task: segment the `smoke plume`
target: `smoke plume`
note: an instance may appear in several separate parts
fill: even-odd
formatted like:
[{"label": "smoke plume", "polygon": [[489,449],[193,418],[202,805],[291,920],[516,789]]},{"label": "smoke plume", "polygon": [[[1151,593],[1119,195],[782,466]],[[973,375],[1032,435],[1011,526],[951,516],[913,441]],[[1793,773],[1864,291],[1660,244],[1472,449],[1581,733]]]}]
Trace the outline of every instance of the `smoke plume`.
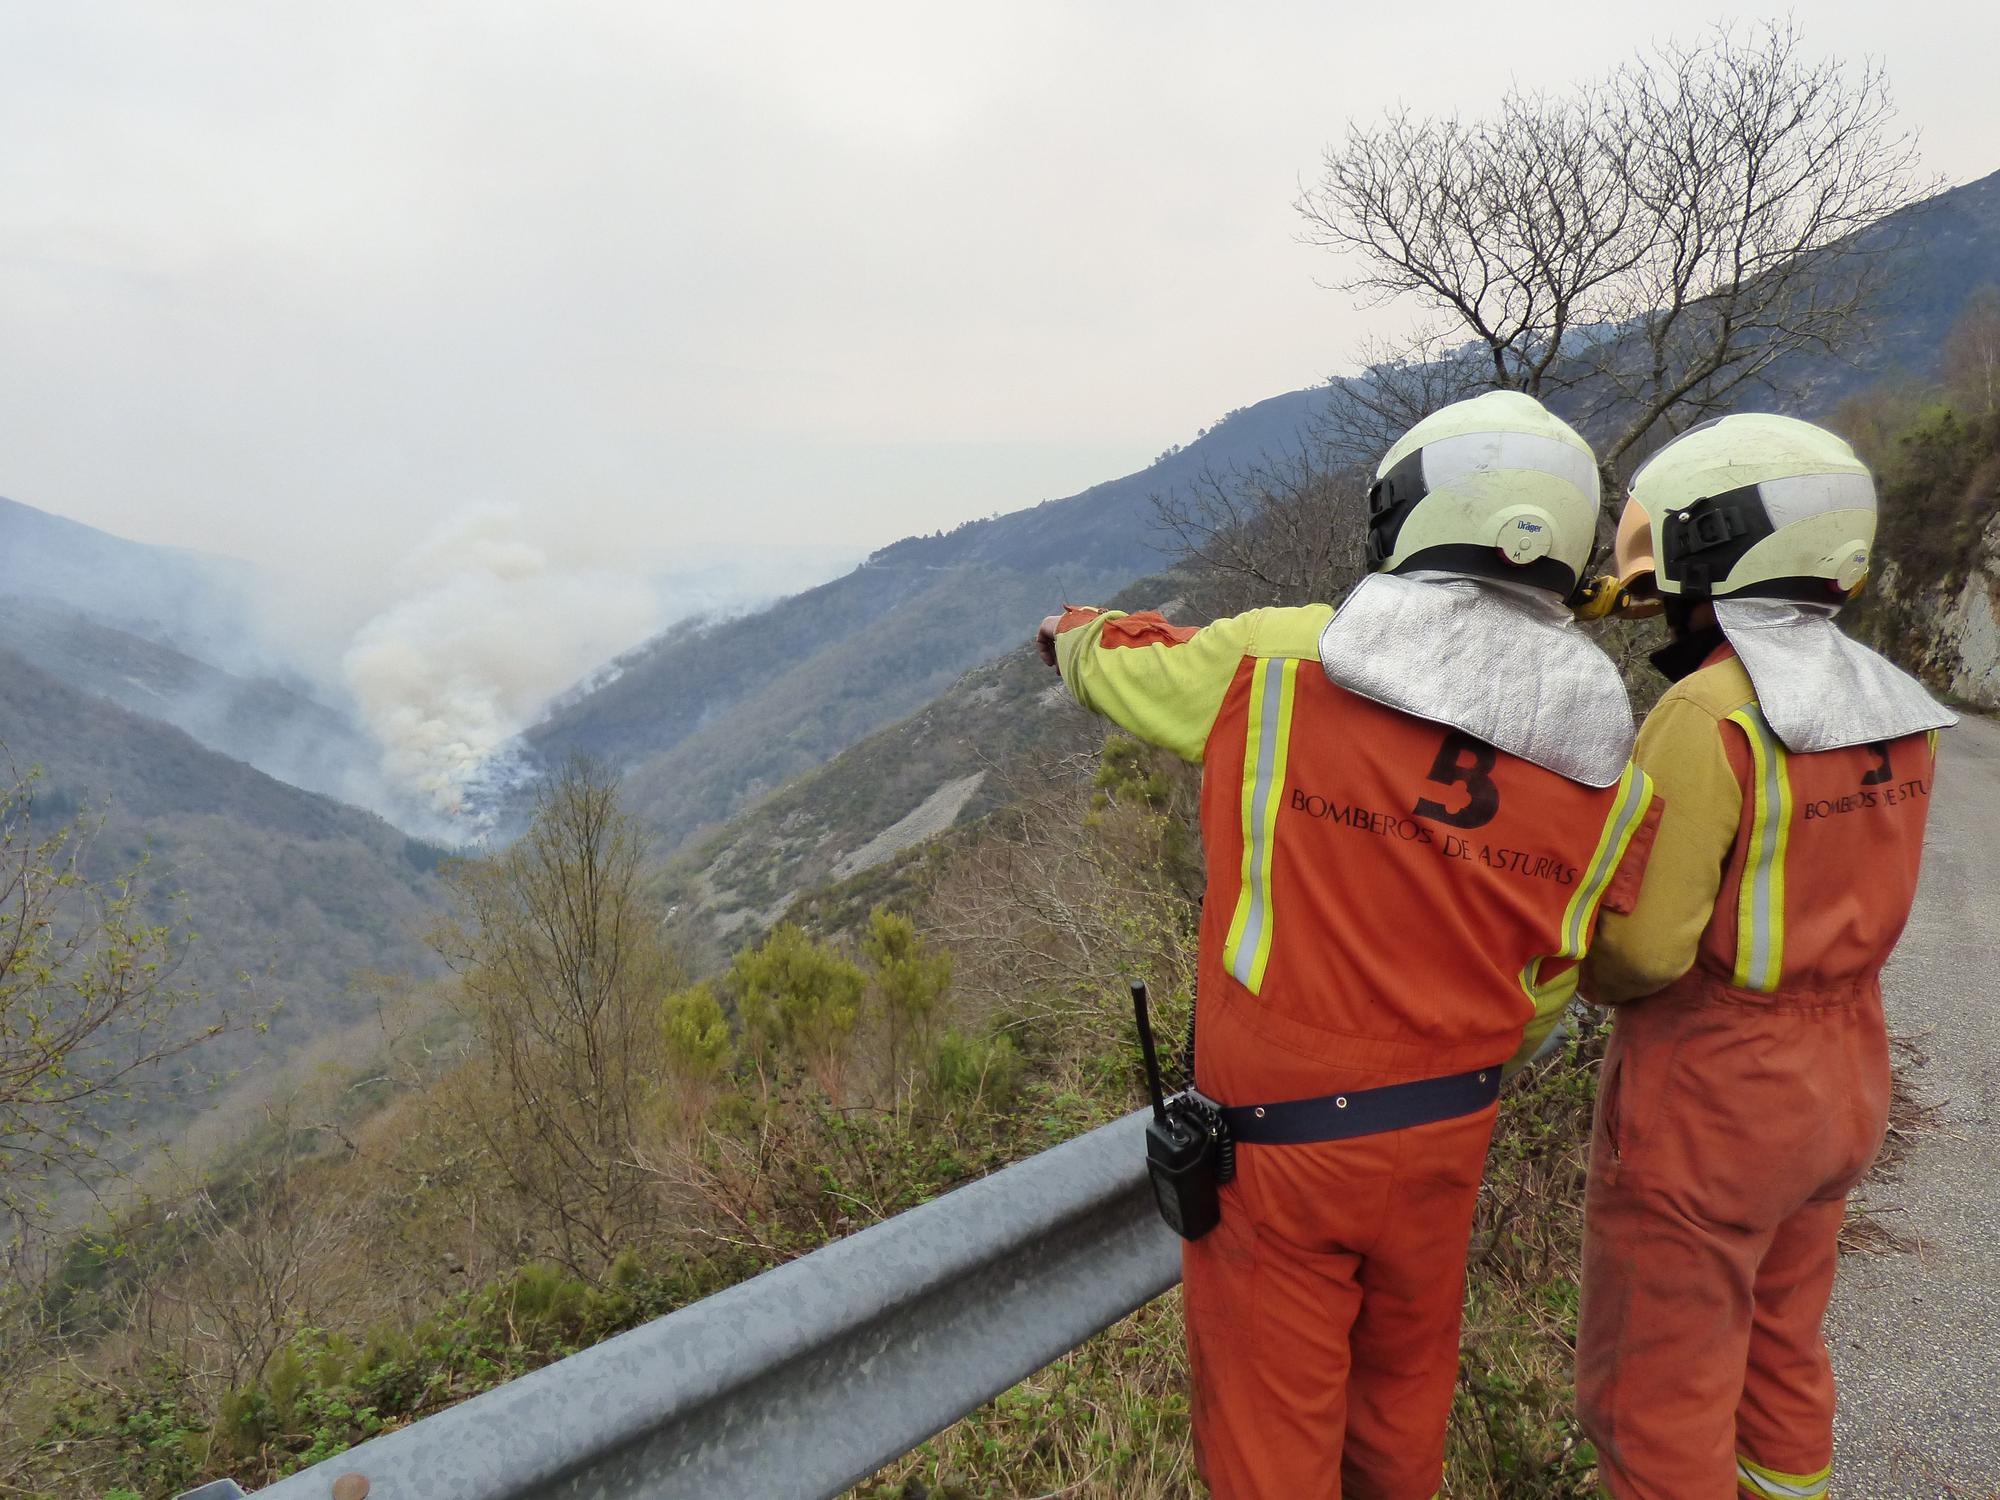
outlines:
[{"label": "smoke plume", "polygon": [[440,825],[437,831],[467,839],[479,832],[463,823],[470,793],[505,774],[496,758],[550,697],[662,625],[659,597],[643,578],[587,560],[576,545],[531,541],[519,510],[495,507],[465,512],[446,525],[395,570],[399,600],[358,629],[341,662],[344,679],[381,751],[385,777]]}]

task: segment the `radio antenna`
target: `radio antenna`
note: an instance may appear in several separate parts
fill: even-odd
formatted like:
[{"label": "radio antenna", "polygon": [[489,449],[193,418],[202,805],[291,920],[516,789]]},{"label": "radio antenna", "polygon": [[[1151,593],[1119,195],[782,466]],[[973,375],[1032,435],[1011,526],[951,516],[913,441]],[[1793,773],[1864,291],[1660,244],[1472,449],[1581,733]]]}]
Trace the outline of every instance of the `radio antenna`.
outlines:
[{"label": "radio antenna", "polygon": [[1167,1122],[1167,1118],[1154,1039],[1148,1013],[1148,991],[1144,981],[1132,981],[1131,988],[1136,1022],[1142,1049],[1150,1100],[1156,1122],[1164,1126]]}]

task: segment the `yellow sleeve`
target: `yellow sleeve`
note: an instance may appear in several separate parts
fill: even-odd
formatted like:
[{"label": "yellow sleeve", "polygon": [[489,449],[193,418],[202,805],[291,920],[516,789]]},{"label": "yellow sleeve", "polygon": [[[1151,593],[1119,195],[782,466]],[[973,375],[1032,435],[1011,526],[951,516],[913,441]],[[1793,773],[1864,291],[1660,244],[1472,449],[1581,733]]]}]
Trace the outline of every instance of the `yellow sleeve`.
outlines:
[{"label": "yellow sleeve", "polygon": [[[1645,870],[1649,866],[1666,805],[1654,782],[1635,760],[1627,765],[1616,786],[1595,849],[1563,917],[1561,950],[1532,966],[1528,988],[1536,1010],[1515,1056],[1502,1066],[1504,1078],[1534,1060],[1551,1041],[1579,987],[1580,965],[1570,961],[1591,950],[1605,914],[1634,909]],[[1540,977],[1543,962],[1563,964],[1551,978]]]},{"label": "yellow sleeve", "polygon": [[1658,703],[1641,729],[1632,758],[1651,777],[1664,806],[1638,896],[1629,912],[1604,911],[1583,966],[1582,993],[1599,1004],[1619,1004],[1652,994],[1684,975],[1693,965],[1709,922],[1742,814],[1742,792],[1723,743],[1715,713],[1675,691]]},{"label": "yellow sleeve", "polygon": [[1113,721],[1136,737],[1169,750],[1188,761],[1199,762],[1226,693],[1244,658],[1253,654],[1262,610],[1223,619],[1201,628],[1174,627],[1154,612],[1131,614],[1073,609],[1063,617],[1055,642],[1061,676],[1080,705]]},{"label": "yellow sleeve", "polygon": [[1557,980],[1537,989],[1534,999],[1536,1013],[1525,1028],[1522,1041],[1513,1057],[1502,1065],[1502,1078],[1508,1079],[1539,1057],[1545,1047],[1550,1044],[1578,988],[1578,971],[1573,967]]}]

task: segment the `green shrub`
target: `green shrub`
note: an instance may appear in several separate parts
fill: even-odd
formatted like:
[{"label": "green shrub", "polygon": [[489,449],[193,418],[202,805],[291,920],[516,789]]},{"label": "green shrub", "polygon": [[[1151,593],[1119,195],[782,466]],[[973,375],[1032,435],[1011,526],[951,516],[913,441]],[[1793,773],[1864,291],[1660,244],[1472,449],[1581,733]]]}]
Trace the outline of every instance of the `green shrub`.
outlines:
[{"label": "green shrub", "polygon": [[931,1061],[930,1080],[933,1093],[944,1101],[979,1100],[996,1107],[1011,1099],[1022,1075],[1022,1060],[1013,1039],[1004,1034],[972,1039],[953,1027],[942,1036]]},{"label": "green shrub", "polygon": [[705,1082],[719,1077],[731,1067],[733,1049],[728,1024],[720,1004],[709,985],[701,983],[672,994],[664,1001],[665,1059],[669,1071],[685,1080]]}]

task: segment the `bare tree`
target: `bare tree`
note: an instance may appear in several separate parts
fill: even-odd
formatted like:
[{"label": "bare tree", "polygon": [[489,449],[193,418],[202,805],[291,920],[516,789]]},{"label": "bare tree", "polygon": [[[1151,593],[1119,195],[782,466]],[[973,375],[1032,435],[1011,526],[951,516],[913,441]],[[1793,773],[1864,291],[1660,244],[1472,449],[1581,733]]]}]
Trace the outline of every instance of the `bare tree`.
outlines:
[{"label": "bare tree", "polygon": [[1944,342],[1942,353],[1943,377],[1948,392],[1970,415],[1988,417],[2000,410],[2000,288],[1988,285],[1970,295]]},{"label": "bare tree", "polygon": [[1351,258],[1343,288],[1384,301],[1412,298],[1430,315],[1422,335],[1395,358],[1372,361],[1387,371],[1426,362],[1458,332],[1460,365],[1477,358],[1485,385],[1556,397],[1597,435],[1607,476],[1659,431],[1675,432],[1784,377],[1788,357],[1846,349],[1883,278],[1888,237],[1866,232],[1931,189],[1918,177],[1915,138],[1899,128],[1880,67],[1809,57],[1795,22],[1772,21],[1747,34],[1725,25],[1694,45],[1667,44],[1562,97],[1512,92],[1490,119],[1422,118],[1399,112],[1376,125],[1356,123],[1324,155],[1320,177],[1298,200],[1308,240]]},{"label": "bare tree", "polygon": [[134,1112],[143,1086],[162,1064],[226,1029],[227,1019],[189,1028],[178,1020],[196,994],[174,983],[178,959],[193,936],[179,923],[148,921],[144,862],[110,879],[93,878],[87,867],[90,848],[103,823],[89,812],[56,823],[35,817],[34,775],[0,771],[0,1311],[22,1287],[22,1257],[34,1232],[56,1218],[58,1192],[64,1183],[94,1190],[117,1164],[106,1160],[107,1147]]},{"label": "bare tree", "polygon": [[1158,521],[1182,555],[1198,565],[1188,582],[1192,610],[1204,619],[1263,605],[1301,604],[1335,597],[1361,571],[1367,479],[1361,471],[1339,465],[1337,446],[1323,441],[1291,456],[1264,461],[1236,473],[1204,472],[1188,491],[1156,497],[1154,504]]},{"label": "bare tree", "polygon": [[600,1271],[651,1218],[653,1204],[633,1160],[633,1140],[656,1079],[663,1037],[661,1003],[684,977],[659,937],[658,916],[644,896],[645,851],[641,833],[619,804],[616,780],[587,761],[572,761],[543,786],[528,833],[506,852],[458,865],[449,875],[458,910],[434,931],[432,944],[458,976],[457,1004],[476,1036],[497,1097],[474,1121],[495,1163],[551,1236],[551,1252],[583,1275]]},{"label": "bare tree", "polygon": [[157,1243],[167,1249],[162,1264],[138,1283],[121,1321],[142,1349],[171,1360],[213,1409],[232,1389],[256,1385],[279,1350],[302,1328],[354,1324],[361,1295],[377,1277],[357,1249],[372,1214],[368,1200],[330,1190],[301,1144],[302,1135],[285,1106],[267,1122],[277,1158],[268,1171],[249,1181],[185,1183],[166,1201],[155,1200]]},{"label": "bare tree", "polygon": [[1162,1035],[1174,1036],[1183,1029],[1193,985],[1200,894],[1182,888],[1163,837],[1163,819],[1196,825],[1199,781],[1190,769],[1173,772],[1165,809],[1094,805],[1099,756],[1089,751],[1058,756],[1049,749],[1033,764],[1000,771],[1011,793],[981,839],[952,854],[931,901],[925,924],[957,958],[953,995],[964,1016],[1005,1016],[1005,1029],[1031,1039],[1043,1054],[1065,1053],[1076,1058],[1129,1044],[1132,1033],[1123,983],[1139,976],[1152,982]]},{"label": "bare tree", "polygon": [[1421,329],[1396,342],[1370,337],[1357,351],[1360,374],[1330,382],[1328,403],[1310,430],[1319,445],[1321,466],[1330,469],[1351,467],[1364,472],[1360,489],[1366,490],[1367,476],[1399,437],[1428,414],[1491,387],[1491,366],[1478,348],[1447,324]]},{"label": "bare tree", "polygon": [[1345,142],[1324,152],[1321,179],[1298,200],[1308,242],[1356,256],[1356,269],[1340,284],[1381,304],[1415,294],[1440,319],[1424,329],[1415,352],[1430,355],[1449,329],[1459,329],[1484,367],[1483,384],[1539,392],[1549,383],[1575,329],[1605,323],[1619,301],[1614,284],[1638,259],[1638,243],[1629,231],[1634,206],[1620,144],[1605,125],[1614,105],[1602,85],[1589,85],[1567,99],[1510,92],[1493,120],[1425,119],[1400,109],[1375,126],[1351,124]]}]

